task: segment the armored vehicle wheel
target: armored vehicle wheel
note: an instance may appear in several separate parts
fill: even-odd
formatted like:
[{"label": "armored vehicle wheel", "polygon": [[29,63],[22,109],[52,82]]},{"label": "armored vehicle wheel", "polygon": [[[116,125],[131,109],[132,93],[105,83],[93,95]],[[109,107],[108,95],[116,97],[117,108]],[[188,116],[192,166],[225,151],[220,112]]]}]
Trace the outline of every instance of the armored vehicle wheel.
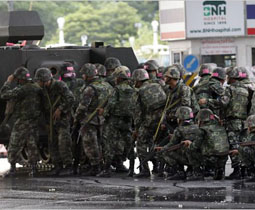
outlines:
[{"label": "armored vehicle wheel", "polygon": [[23,165],[29,164],[28,163],[28,154],[27,149],[28,148],[24,147],[20,155],[20,161],[21,159],[20,163]]},{"label": "armored vehicle wheel", "polygon": [[48,148],[47,146],[42,146],[44,147],[40,148],[40,154],[41,158],[40,158],[42,161],[42,163],[47,164],[51,162],[51,160]]}]

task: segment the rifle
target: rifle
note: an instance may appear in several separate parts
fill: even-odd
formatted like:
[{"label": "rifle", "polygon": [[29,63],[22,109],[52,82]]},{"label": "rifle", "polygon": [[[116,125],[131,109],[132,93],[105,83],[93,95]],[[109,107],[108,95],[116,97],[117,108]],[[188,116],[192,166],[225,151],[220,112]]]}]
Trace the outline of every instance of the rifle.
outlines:
[{"label": "rifle", "polygon": [[234,145],[245,146],[255,146],[255,141],[248,141],[244,142],[238,142],[230,143],[230,145]]},{"label": "rifle", "polygon": [[[180,149],[183,145],[183,143],[178,143],[180,144],[177,144],[165,149],[162,149],[163,147],[161,146],[154,147],[154,148],[146,157],[140,164],[137,168],[137,169],[141,167],[141,166],[152,158],[155,154],[156,153],[160,154],[161,153],[165,152],[166,151],[170,152],[173,151]],[[158,151],[158,149],[160,149],[162,150]]]},{"label": "rifle", "polygon": [[76,143],[78,144],[80,136],[81,136],[81,132],[83,129],[95,116],[100,108],[104,107],[108,100],[112,95],[114,91],[108,95],[98,106],[87,118],[83,124],[80,128],[78,137]]}]

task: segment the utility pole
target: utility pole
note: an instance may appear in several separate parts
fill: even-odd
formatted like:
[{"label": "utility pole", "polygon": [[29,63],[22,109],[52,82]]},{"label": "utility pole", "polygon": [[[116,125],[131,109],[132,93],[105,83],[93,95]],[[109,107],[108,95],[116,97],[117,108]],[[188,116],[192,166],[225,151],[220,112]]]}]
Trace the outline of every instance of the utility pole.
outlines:
[{"label": "utility pole", "polygon": [[11,0],[7,2],[8,6],[8,10],[9,12],[14,10],[14,2]]}]

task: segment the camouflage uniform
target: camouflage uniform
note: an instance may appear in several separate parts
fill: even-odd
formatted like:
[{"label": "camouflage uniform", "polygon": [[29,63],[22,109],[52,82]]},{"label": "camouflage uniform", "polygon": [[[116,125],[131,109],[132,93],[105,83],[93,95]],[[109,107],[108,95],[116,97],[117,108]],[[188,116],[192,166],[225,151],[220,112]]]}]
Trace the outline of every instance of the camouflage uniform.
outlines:
[{"label": "camouflage uniform", "polygon": [[[148,81],[149,77],[148,73],[142,69],[138,69],[133,72],[133,76],[134,80],[142,83],[138,90],[138,98],[137,107],[135,112],[134,119],[135,128],[138,133],[136,147],[137,145],[137,151],[140,162],[143,161],[148,154],[148,149],[150,149],[153,143],[153,138],[163,110],[163,108],[166,102],[166,96],[163,89],[159,84],[155,83],[151,83]],[[146,177],[150,176],[150,172],[147,163],[144,163],[140,172],[139,177]]]},{"label": "camouflage uniform", "polygon": [[[235,67],[232,71],[230,71],[228,75],[229,79],[235,79],[226,89],[224,95],[221,99],[221,101],[225,109],[225,120],[226,130],[228,135],[228,139],[231,145],[230,149],[236,149],[238,145],[233,143],[240,142],[240,134],[243,130],[245,121],[247,117],[248,109],[248,101],[249,93],[248,88],[239,81],[242,79],[242,73],[239,67]],[[232,162],[232,166],[235,171],[239,171],[240,161],[239,157],[240,156],[236,155],[231,158]]]},{"label": "camouflage uniform", "polygon": [[180,73],[177,69],[170,67],[169,67],[165,73],[164,76],[167,78],[174,79],[178,80],[178,81],[177,85],[173,88],[166,84],[165,91],[169,98],[167,111],[166,118],[167,122],[171,127],[176,128],[177,126],[177,122],[176,113],[177,109],[181,106],[185,106],[192,107],[191,91],[189,87],[185,85],[181,80],[180,82]]},{"label": "camouflage uniform", "polygon": [[[49,150],[54,166],[55,164],[56,174],[60,174],[59,173],[63,166],[69,170],[71,168],[73,160],[72,161],[71,142],[70,129],[71,113],[72,105],[74,102],[74,97],[72,93],[64,82],[55,80],[51,78],[49,70],[46,68],[41,68],[36,71],[35,80],[43,82],[50,81],[49,86],[44,86],[43,90],[44,100],[44,112],[46,121],[48,125],[49,137]],[[60,119],[53,120],[51,116],[56,110],[61,110]],[[50,125],[52,120],[53,124],[51,129]],[[51,132],[53,132],[53,135],[51,139]]]},{"label": "camouflage uniform", "polygon": [[2,99],[9,100],[15,100],[14,112],[15,118],[15,122],[12,130],[8,148],[8,160],[11,164],[13,168],[15,164],[19,159],[20,154],[24,147],[26,146],[28,153],[28,160],[30,164],[35,165],[39,159],[38,148],[37,149],[38,139],[38,119],[41,113],[41,102],[42,92],[40,87],[29,80],[31,80],[30,75],[27,69],[20,67],[15,71],[14,76],[17,80],[21,80],[26,81],[15,88],[11,90],[11,82],[6,81],[0,91]]},{"label": "camouflage uniform", "polygon": [[120,66],[121,66],[121,64],[119,60],[120,59],[118,59],[114,57],[108,57],[105,61],[104,65],[106,69],[106,81],[112,85],[114,88],[115,84],[114,77],[113,78],[112,74],[115,69],[116,68]]},{"label": "camouflage uniform", "polygon": [[[183,146],[182,148],[174,151],[168,152],[167,149],[172,146],[179,144],[183,141],[188,140],[195,143],[190,144],[195,145],[197,141],[201,142],[201,132],[198,126],[199,125],[194,124],[193,119],[193,113],[191,108],[190,107],[180,106],[177,111],[176,116],[179,121],[179,125],[175,130],[173,135],[169,143],[165,146],[163,148],[165,151],[162,155],[164,159],[171,167],[175,169],[176,174],[174,176],[167,178],[172,180],[177,179],[185,179],[186,177],[184,170],[184,165],[190,166],[190,163],[188,158],[190,153],[197,148],[185,147]],[[203,174],[201,172],[200,165],[196,166],[195,167],[196,174],[197,173]]]},{"label": "camouflage uniform", "polygon": [[[238,148],[238,149],[240,156],[242,165],[246,167],[250,171],[253,178],[255,177],[255,158],[254,160],[255,155],[255,151],[254,146],[242,146]],[[247,121],[249,130],[248,134],[245,138],[244,142],[255,141],[255,115],[252,115],[248,117]]]},{"label": "camouflage uniform", "polygon": [[204,86],[198,93],[197,91],[198,97],[198,99],[202,99],[202,98],[206,99],[206,103],[204,104],[200,104],[202,108],[207,108],[211,109],[217,116],[223,115],[222,114],[220,99],[223,95],[224,93],[224,89],[222,83],[222,81],[224,81],[226,77],[226,74],[224,69],[222,68],[215,68],[212,73],[212,75],[207,84],[207,86]]},{"label": "camouflage uniform", "polygon": [[193,147],[195,152],[191,153],[189,160],[193,166],[197,166],[201,164],[201,159],[204,167],[214,168],[215,172],[214,179],[222,179],[224,175],[224,171],[229,149],[229,145],[226,132],[224,128],[220,125],[218,120],[211,110],[207,109],[201,109],[198,114],[199,126],[202,133],[202,142],[197,141],[193,146],[191,143],[191,148]]},{"label": "camouflage uniform", "polygon": [[[105,109],[104,115],[106,118],[106,124],[104,128],[103,137],[104,148],[105,170],[110,170],[110,166],[112,162],[114,155],[120,161],[125,160],[129,152],[133,146],[132,141],[132,127],[133,117],[136,101],[136,91],[129,84],[128,80],[131,74],[128,68],[124,66],[121,66],[116,68],[113,74],[116,78],[120,78],[123,80],[115,86],[114,92],[112,96],[109,100],[107,105]],[[117,163],[116,170],[120,170],[117,166],[121,165]]]},{"label": "camouflage uniform", "polygon": [[99,81],[96,75],[97,73],[95,65],[87,63],[81,68],[81,73],[87,75],[85,76],[93,78],[89,81],[87,81],[87,85],[82,95],[82,99],[80,102],[75,114],[75,122],[80,122],[81,126],[81,134],[83,145],[83,147],[85,154],[88,158],[92,167],[90,171],[85,175],[95,175],[100,172],[101,164],[103,162],[102,155],[101,144],[102,126],[104,121],[104,117],[96,114],[89,122],[86,122],[91,115],[98,107],[100,105],[106,100],[110,96],[111,92],[108,87],[104,85],[101,81]]},{"label": "camouflage uniform", "polygon": [[160,79],[157,77],[158,73],[159,65],[156,60],[148,60],[144,65],[144,69],[148,72],[149,76],[150,79],[148,81],[152,83],[157,83],[161,85],[162,87],[165,86],[165,82],[161,79]]}]

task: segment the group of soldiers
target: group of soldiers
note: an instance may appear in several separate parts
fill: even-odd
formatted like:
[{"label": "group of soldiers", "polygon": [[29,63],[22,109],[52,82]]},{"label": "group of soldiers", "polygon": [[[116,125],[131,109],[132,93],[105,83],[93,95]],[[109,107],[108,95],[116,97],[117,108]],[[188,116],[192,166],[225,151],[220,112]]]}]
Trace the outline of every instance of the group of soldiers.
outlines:
[{"label": "group of soldiers", "polygon": [[[192,88],[183,83],[184,68],[179,64],[161,68],[155,60],[149,60],[131,71],[128,67],[122,65],[117,58],[108,57],[104,65],[88,63],[84,64],[79,71],[83,79],[76,77],[76,73],[71,63],[66,63],[58,74],[53,75],[50,69],[42,67],[36,70],[33,81],[27,68],[21,67],[15,70],[14,74],[10,75],[0,91],[1,98],[14,103],[14,116],[15,122],[13,126],[8,147],[8,159],[11,165],[9,175],[14,176],[21,151],[26,146],[28,153],[28,160],[31,167],[30,175],[36,175],[39,158],[38,149],[39,134],[38,130],[39,120],[45,122],[48,135],[48,145],[50,156],[55,168],[48,174],[60,176],[76,173],[85,176],[111,177],[112,173],[127,173],[138,178],[149,177],[153,174],[159,176],[165,176],[170,180],[203,180],[205,176],[212,176],[216,180],[224,179],[226,161],[231,158],[233,173],[227,178],[234,179],[239,179],[246,176],[255,176],[255,151],[252,143],[255,139],[255,101],[254,86],[249,78],[247,70],[243,67],[230,67],[225,69],[212,64],[201,64],[199,71],[200,81]],[[136,153],[140,162],[138,175],[134,173],[134,165]],[[122,163],[128,159],[130,164],[128,170]],[[17,81],[17,86],[12,88],[12,81]],[[148,161],[152,161],[153,169],[149,168]]]}]

